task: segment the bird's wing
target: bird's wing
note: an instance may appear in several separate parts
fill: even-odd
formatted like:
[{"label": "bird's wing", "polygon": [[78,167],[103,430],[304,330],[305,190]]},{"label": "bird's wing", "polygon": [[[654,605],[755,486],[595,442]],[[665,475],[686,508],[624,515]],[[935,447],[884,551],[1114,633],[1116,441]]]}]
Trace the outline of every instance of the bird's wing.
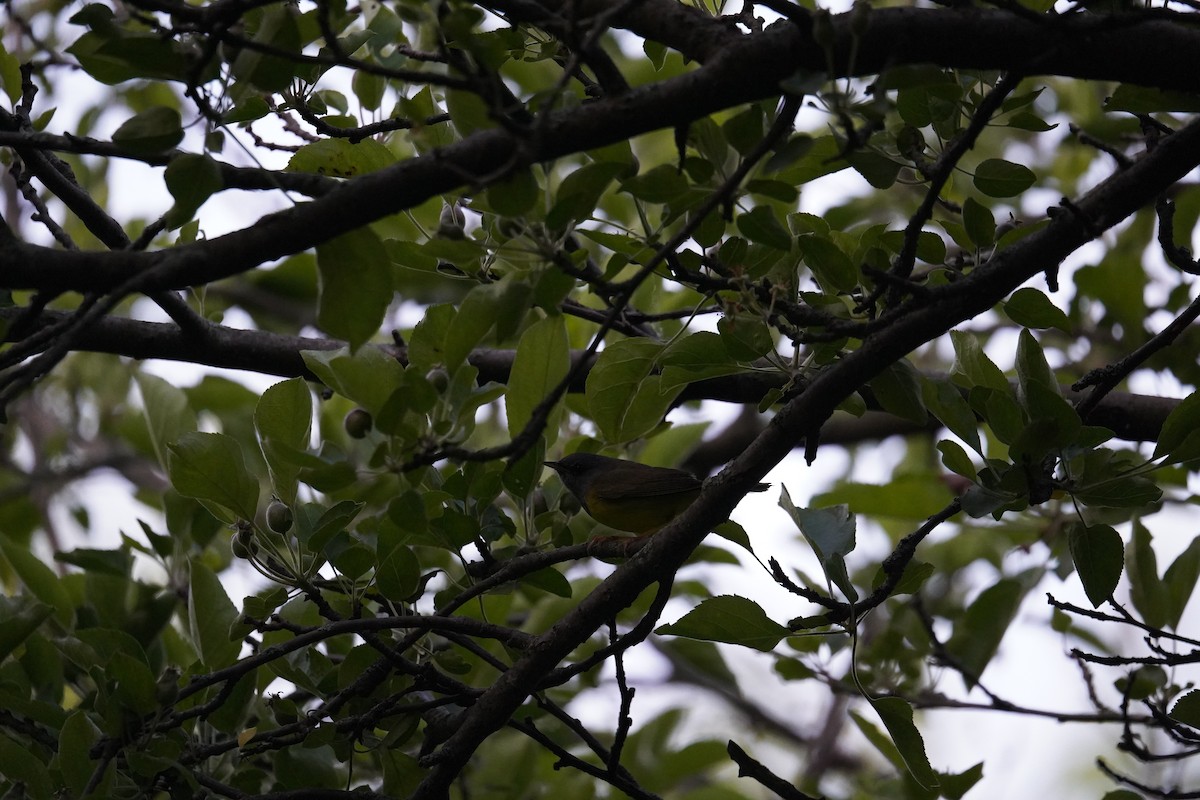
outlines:
[{"label": "bird's wing", "polygon": [[620,486],[610,486],[603,476],[593,484],[592,489],[601,499],[614,500],[642,497],[658,496],[695,491],[701,486],[701,481],[684,472],[641,465],[635,465],[639,467],[635,485],[630,486],[628,481],[629,473],[622,477]]}]

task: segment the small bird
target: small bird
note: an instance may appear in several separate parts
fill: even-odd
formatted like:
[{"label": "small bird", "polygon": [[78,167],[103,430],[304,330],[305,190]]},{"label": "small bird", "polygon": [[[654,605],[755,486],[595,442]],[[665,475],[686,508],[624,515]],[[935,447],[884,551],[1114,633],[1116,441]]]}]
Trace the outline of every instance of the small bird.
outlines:
[{"label": "small bird", "polygon": [[[698,497],[702,484],[696,477],[682,470],[650,466],[627,460],[586,453],[576,453],[559,460],[544,463],[559,475],[563,483],[579,501],[583,508],[597,521],[609,527],[641,536],[652,535],[685,510]],[[755,486],[751,491],[765,491],[770,485],[763,483]]]}]

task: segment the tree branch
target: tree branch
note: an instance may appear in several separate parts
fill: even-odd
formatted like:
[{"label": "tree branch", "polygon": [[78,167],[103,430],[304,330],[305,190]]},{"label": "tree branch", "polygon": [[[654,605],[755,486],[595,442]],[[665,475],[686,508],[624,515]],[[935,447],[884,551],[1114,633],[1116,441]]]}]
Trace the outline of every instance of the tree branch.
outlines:
[{"label": "tree branch", "polygon": [[[724,42],[704,66],[675,78],[637,88],[625,94],[552,114],[535,141],[518,140],[505,130],[484,130],[452,145],[347,182],[318,199],[266,217],[244,229],[215,239],[152,253],[67,253],[10,241],[0,251],[5,266],[0,287],[57,291],[111,291],[136,274],[130,290],[144,292],[205,284],[309,248],[354,229],[494,174],[496,164],[523,165],[546,161],[624,140],[650,131],[682,125],[725,108],[778,95],[778,83],[799,69],[825,71],[825,50],[789,22]],[[838,75],[867,75],[906,64],[937,62],[949,67],[1024,71],[1036,59],[1038,73],[1099,80],[1120,80],[1188,91],[1200,90],[1200,29],[1163,15],[1085,16],[1039,22],[1004,11],[897,8],[872,11],[866,31],[855,37],[846,14],[835,17],[832,59]],[[858,50],[854,65],[849,65],[850,50]]]}]

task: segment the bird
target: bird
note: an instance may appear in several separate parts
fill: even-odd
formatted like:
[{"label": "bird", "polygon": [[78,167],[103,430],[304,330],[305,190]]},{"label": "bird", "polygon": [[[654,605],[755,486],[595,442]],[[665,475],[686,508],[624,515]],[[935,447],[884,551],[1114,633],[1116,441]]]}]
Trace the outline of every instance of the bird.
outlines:
[{"label": "bird", "polygon": [[[557,461],[548,461],[544,463],[557,473],[566,487],[593,519],[611,528],[644,537],[655,533],[690,506],[699,495],[703,482],[684,470],[651,466],[628,460],[587,453],[575,453]],[[765,491],[770,485],[759,483],[750,491]]]}]

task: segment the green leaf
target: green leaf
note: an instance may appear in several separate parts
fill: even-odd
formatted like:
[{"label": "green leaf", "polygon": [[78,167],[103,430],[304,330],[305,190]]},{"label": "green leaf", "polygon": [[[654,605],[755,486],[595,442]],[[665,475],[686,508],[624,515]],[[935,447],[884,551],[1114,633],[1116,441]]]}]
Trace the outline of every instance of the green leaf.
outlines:
[{"label": "green leaf", "polygon": [[447,369],[454,370],[467,359],[476,346],[495,328],[497,339],[504,340],[513,334],[522,322],[529,307],[530,286],[519,278],[507,277],[501,281],[475,286],[460,303],[452,324],[448,325],[442,345],[443,363]]},{"label": "green leaf", "polygon": [[1181,112],[1192,113],[1200,111],[1200,98],[1195,93],[1128,84],[1120,84],[1104,102],[1105,111],[1116,112],[1126,112],[1134,114],[1146,114],[1166,112]]},{"label": "green leaf", "polygon": [[614,179],[624,174],[629,169],[626,164],[611,162],[598,162],[585,165],[573,171],[562,180],[555,195],[555,201],[546,218],[546,223],[552,230],[559,230],[565,227],[569,222],[590,219],[595,213],[599,199]]},{"label": "green leaf", "polygon": [[379,110],[387,85],[387,81],[383,76],[359,70],[354,72],[351,84],[352,90],[364,109],[371,111]]},{"label": "green leaf", "polygon": [[1200,690],[1191,690],[1182,695],[1171,708],[1168,715],[1171,719],[1194,728],[1200,729]]},{"label": "green leaf", "polygon": [[848,256],[829,238],[815,234],[800,235],[796,240],[805,263],[812,271],[814,276],[822,286],[829,290],[841,292],[854,290],[858,283],[858,270]]},{"label": "green leaf", "polygon": [[[220,118],[225,125],[255,121],[264,117],[270,113],[270,108],[263,97],[257,95],[249,97],[235,105]],[[304,171],[316,171],[314,170],[300,170]],[[321,140],[325,141],[335,141],[333,140]]]},{"label": "green leaf", "polygon": [[1045,294],[1033,288],[1027,287],[1017,290],[1003,305],[1004,311],[1013,321],[1028,328],[1038,329],[1055,328],[1066,332],[1070,331],[1070,322],[1065,312],[1055,306]]},{"label": "green leaf", "polygon": [[451,120],[461,136],[467,136],[477,131],[495,127],[496,123],[492,119],[486,103],[477,93],[461,89],[454,88],[446,90],[445,95],[446,111],[450,114]]},{"label": "green leaf", "polygon": [[902,166],[899,162],[874,151],[868,150],[854,150],[846,155],[846,159],[850,166],[857,172],[875,189],[886,189],[894,185]]},{"label": "green leaf", "polygon": [[118,652],[113,655],[105,666],[106,677],[114,681],[116,685],[114,694],[125,707],[142,716],[153,713],[158,707],[156,684],[156,679],[145,662],[124,652]]},{"label": "green leaf", "polygon": [[942,440],[938,442],[937,447],[942,456],[942,462],[950,471],[974,481],[977,479],[977,471],[969,456],[965,450],[955,442],[950,440]]},{"label": "green leaf", "polygon": [[[945,263],[946,257],[946,244],[941,235],[932,231],[923,230],[918,234],[915,254],[918,259],[926,263],[938,265]],[[904,247],[906,235],[904,231],[896,230],[879,233],[877,241],[880,245],[887,248],[891,253],[900,253]]]},{"label": "green leaf", "polygon": [[939,789],[940,796],[949,800],[960,800],[982,779],[984,763],[980,761],[971,767],[959,773],[949,773],[939,772]]},{"label": "green leaf", "polygon": [[0,535],[0,550],[12,569],[29,590],[34,597],[51,607],[60,623],[65,626],[70,626],[74,618],[74,604],[69,593],[58,576],[45,564],[25,547],[5,536]]},{"label": "green leaf", "polygon": [[749,211],[739,215],[735,221],[739,232],[749,240],[753,242],[764,244],[779,250],[790,251],[793,237],[771,208],[767,206],[757,206]]},{"label": "green leaf", "polygon": [[[997,439],[1007,444],[1012,444],[1025,432],[1028,426],[1027,414],[1023,410],[1009,389],[995,390],[976,386],[969,391],[969,402],[971,407],[978,410],[983,420],[991,429]],[[1039,442],[1036,436],[1031,436],[1031,443],[1036,446]]]},{"label": "green leaf", "polygon": [[[298,55],[302,45],[299,24],[300,15],[297,9],[285,6],[273,6],[265,9],[252,11],[246,15],[246,20],[253,31],[253,41],[272,50],[283,51],[284,55],[277,55],[257,49],[247,48],[237,52],[230,66],[230,72],[241,82],[252,85],[254,89],[270,92],[284,92],[296,77],[296,64],[288,55]],[[250,90],[251,86],[238,86],[237,96]]]},{"label": "green leaf", "polygon": [[753,104],[723,122],[721,128],[729,144],[741,154],[745,155],[762,141],[763,137],[764,114],[761,105]]},{"label": "green leaf", "polygon": [[738,314],[727,313],[718,323],[717,327],[726,351],[734,358],[744,361],[750,361],[774,350],[775,342],[773,330],[763,318],[746,313]]},{"label": "green leaf", "polygon": [[1023,165],[999,159],[986,159],[975,169],[974,184],[977,189],[989,197],[1004,198],[1019,195],[1035,183],[1036,177],[1031,170]]},{"label": "green leaf", "polygon": [[1004,578],[985,590],[971,603],[962,619],[956,623],[953,634],[946,645],[947,650],[955,657],[963,669],[963,677],[969,688],[974,686],[999,648],[1002,639],[1016,615],[1024,594],[1024,589],[1018,580]]},{"label": "green leaf", "polygon": [[552,567],[546,567],[523,576],[520,580],[521,586],[528,587],[560,597],[567,598],[572,596],[573,590],[570,580],[560,572]]},{"label": "green leaf", "polygon": [[1115,529],[1106,525],[1085,526],[1081,523],[1074,523],[1069,527],[1068,538],[1072,559],[1089,600],[1096,608],[1111,598],[1121,577],[1124,558],[1124,543]]},{"label": "green leaf", "polygon": [[907,769],[914,779],[924,788],[931,789],[939,786],[939,777],[929,763],[922,737],[913,720],[912,708],[907,701],[898,697],[884,697],[870,700],[871,704],[883,723]]},{"label": "green leaf", "polygon": [[625,339],[614,343],[601,352],[586,381],[585,394],[589,412],[605,439],[613,443],[621,443],[643,436],[658,425],[683,386],[664,392],[661,376],[652,374],[664,345],[644,339]]},{"label": "green leaf", "polygon": [[66,787],[74,797],[84,797],[84,791],[96,767],[91,757],[90,750],[100,736],[100,732],[89,719],[86,712],[77,710],[69,716],[59,732],[58,749],[59,765]]},{"label": "green leaf", "polygon": [[949,430],[982,455],[982,446],[978,431],[979,421],[959,389],[948,379],[925,379],[922,395],[926,408]]},{"label": "green leaf", "polygon": [[628,192],[637,198],[652,203],[668,203],[682,197],[688,190],[688,182],[686,177],[678,173],[674,165],[662,164],[643,173],[626,179],[621,182],[621,191]]},{"label": "green leaf", "polygon": [[311,552],[320,552],[325,550],[327,544],[339,534],[347,530],[351,523],[364,508],[365,503],[348,500],[343,500],[324,510],[308,531],[300,530],[297,535],[301,543]]},{"label": "green leaf", "polygon": [[1178,463],[1200,457],[1200,392],[1193,392],[1176,406],[1167,417],[1159,434],[1153,455],[1154,459],[1165,458],[1165,463]]},{"label": "green leaf", "polygon": [[0,85],[14,107],[21,98],[23,91],[19,60],[7,51],[4,45],[0,42]]},{"label": "green leaf", "polygon": [[953,498],[944,483],[931,473],[897,474],[885,485],[845,482],[813,498],[812,505],[822,507],[844,504],[854,513],[892,519],[922,521],[945,506]]},{"label": "green leaf", "polygon": [[267,464],[276,495],[289,506],[295,502],[300,465],[292,454],[296,451],[306,451],[310,442],[313,409],[311,392],[303,378],[294,378],[273,385],[265,391],[256,406],[254,420],[262,453]]},{"label": "green leaf", "polygon": [[163,106],[155,106],[125,121],[113,134],[114,143],[138,155],[149,156],[157,155],[171,150],[183,140],[182,120],[177,110]]},{"label": "green leaf", "polygon": [[[543,319],[529,327],[519,340],[505,399],[509,435],[514,438],[522,432],[532,417],[534,410],[565,377],[570,367],[569,346],[564,318],[560,314]],[[547,418],[547,423],[542,432],[548,444],[552,444],[558,435],[562,398]]]},{"label": "green leaf", "polygon": [[191,578],[188,598],[189,626],[192,641],[200,655],[206,670],[213,671],[228,666],[236,660],[241,648],[241,641],[230,638],[230,632],[238,616],[238,611],[228,597],[219,579],[213,571],[198,559],[193,559],[191,563]]},{"label": "green leaf", "polygon": [[192,219],[199,208],[207,201],[209,197],[223,188],[224,182],[219,168],[214,160],[205,155],[191,154],[181,154],[172,158],[165,169],[164,178],[168,190],[174,199],[174,204],[163,220],[170,231],[176,229]]},{"label": "green leaf", "polygon": [[176,491],[185,496],[214,503],[233,512],[236,517],[247,520],[254,519],[259,493],[258,481],[247,471],[238,441],[227,435],[194,431],[185,435],[169,446],[168,474]]},{"label": "green leaf", "polygon": [[797,187],[816,179],[848,168],[848,163],[841,154],[843,145],[833,135],[825,135],[812,140],[806,150],[795,162],[779,171],[775,177]]},{"label": "green leaf", "polygon": [[1167,569],[1163,577],[1163,582],[1166,586],[1169,611],[1166,625],[1177,629],[1200,576],[1200,537],[1196,537]]},{"label": "green leaf", "polygon": [[843,595],[853,602],[859,598],[848,575],[844,559],[856,546],[856,523],[847,506],[818,509],[801,509],[794,505],[785,486],[781,493],[779,504],[791,517],[818,557],[828,580],[842,591]]},{"label": "green leaf", "polygon": [[362,227],[317,246],[317,261],[320,279],[317,323],[324,331],[348,342],[352,351],[368,340],[378,331],[392,296],[391,260],[386,249],[376,234],[368,227]]},{"label": "green leaf", "polygon": [[659,627],[655,632],[660,635],[671,635],[701,640],[721,642],[749,647],[764,652],[770,652],[790,631],[785,627],[771,620],[759,605],[749,599],[734,595],[722,595],[707,599],[677,622]]},{"label": "green leaf", "polygon": [[127,578],[132,572],[135,561],[132,554],[123,549],[114,550],[85,548],[77,548],[67,552],[55,553],[55,560],[63,563],[70,564],[90,573],[104,574],[123,578]]},{"label": "green leaf", "polygon": [[977,248],[986,248],[991,246],[995,239],[996,224],[991,210],[973,198],[969,196],[964,202],[962,209],[963,224],[968,236]]},{"label": "green leaf", "polygon": [[521,169],[502,181],[489,186],[486,192],[487,203],[495,212],[504,216],[519,216],[533,209],[541,196],[541,190],[535,177],[530,169]]},{"label": "green leaf", "polygon": [[1032,412],[1028,396],[1031,389],[1031,384],[1036,383],[1056,394],[1060,393],[1058,382],[1053,372],[1050,368],[1040,345],[1028,329],[1022,329],[1019,334],[1016,358],[1016,369],[1020,388],[1026,397],[1026,406]]},{"label": "green leaf", "polygon": [[984,353],[975,334],[962,331],[951,331],[951,336],[956,358],[951,374],[965,378],[965,386],[981,386],[1007,393],[1009,389],[1009,383],[1003,372]]},{"label": "green leaf", "polygon": [[[377,417],[395,390],[403,384],[405,369],[392,357],[374,347],[363,347],[352,355],[345,349],[300,352],[306,366],[322,383],[340,395],[356,403]],[[425,369],[433,365],[422,365]]]},{"label": "green leaf", "polygon": [[349,178],[374,172],[389,166],[396,161],[396,157],[386,146],[371,138],[366,138],[354,143],[345,138],[327,138],[303,146],[293,154],[284,171],[291,172],[311,173],[335,178]]},{"label": "green leaf", "polygon": [[54,614],[55,609],[29,597],[21,597],[11,598],[0,595],[0,662],[4,661],[15,650],[28,639],[47,618]]},{"label": "green leaf", "polygon": [[813,148],[814,140],[809,134],[794,134],[782,145],[777,147],[765,163],[762,169],[763,174],[770,175],[788,167],[803,157]]},{"label": "green leaf", "polygon": [[963,89],[945,73],[930,76],[932,80],[899,87],[896,103],[898,112],[905,123],[915,128],[922,128],[950,118],[958,113],[962,99]]},{"label": "green leaf", "polygon": [[922,396],[921,376],[905,358],[891,364],[871,381],[869,385],[876,399],[885,411],[919,425],[924,425],[929,418]]},{"label": "green leaf", "polygon": [[28,745],[17,742],[5,733],[0,732],[0,764],[4,765],[3,773],[10,786],[17,789],[15,796],[49,800],[57,795],[45,764],[32,754]]},{"label": "green leaf", "polygon": [[1026,111],[1019,111],[1008,117],[1007,123],[1010,127],[1033,132],[1044,132],[1052,130],[1058,126],[1058,123],[1052,124],[1048,123],[1044,118],[1034,113]]},{"label": "green leaf", "polygon": [[1156,628],[1165,627],[1170,616],[1172,603],[1165,583],[1159,578],[1156,555],[1154,551],[1150,531],[1136,518],[1132,524],[1132,537],[1126,548],[1126,569],[1130,587],[1130,598],[1146,624]]},{"label": "green leaf", "polygon": [[411,548],[398,544],[379,559],[375,571],[375,584],[382,595],[396,602],[409,602],[420,586],[421,572],[418,560]]},{"label": "green leaf", "polygon": [[[899,581],[892,591],[892,596],[917,593],[929,578],[935,574],[936,570],[932,564],[914,559],[906,565]],[[881,566],[877,573],[875,585],[883,585],[886,576]]]},{"label": "green leaf", "polygon": [[1118,475],[1071,489],[1071,494],[1076,500],[1088,506],[1104,508],[1141,508],[1151,506],[1162,498],[1162,490],[1151,478],[1141,475]]},{"label": "green leaf", "polygon": [[716,377],[743,372],[745,368],[736,362],[726,351],[724,336],[706,331],[701,331],[678,339],[669,346],[660,360],[663,367],[660,387],[664,391],[675,391],[690,383]]}]

